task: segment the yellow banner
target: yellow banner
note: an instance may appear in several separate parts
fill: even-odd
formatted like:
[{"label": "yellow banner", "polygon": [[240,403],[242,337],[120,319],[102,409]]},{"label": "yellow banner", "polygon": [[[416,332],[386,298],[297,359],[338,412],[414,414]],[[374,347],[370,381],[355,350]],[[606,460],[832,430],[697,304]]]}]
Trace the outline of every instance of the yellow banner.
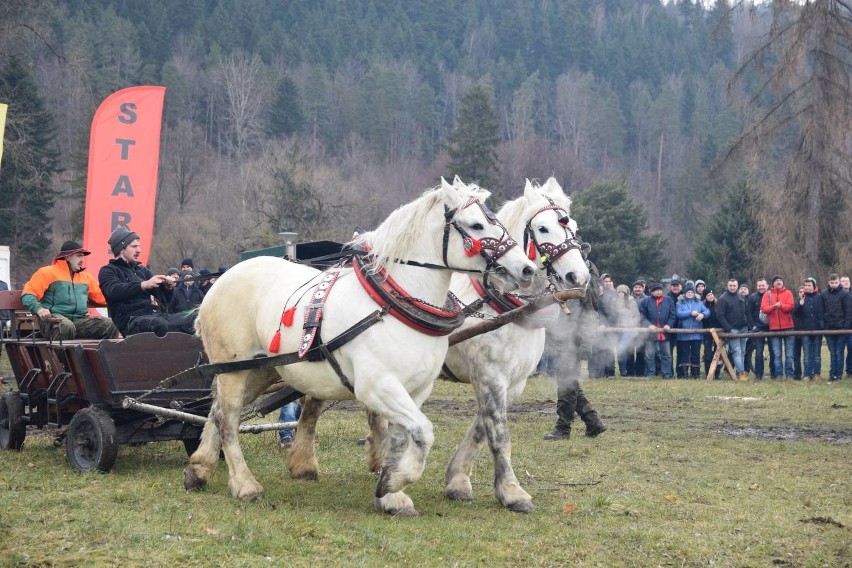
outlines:
[{"label": "yellow banner", "polygon": [[5,126],[6,117],[8,105],[0,103],[0,165],[2,165],[3,145]]}]

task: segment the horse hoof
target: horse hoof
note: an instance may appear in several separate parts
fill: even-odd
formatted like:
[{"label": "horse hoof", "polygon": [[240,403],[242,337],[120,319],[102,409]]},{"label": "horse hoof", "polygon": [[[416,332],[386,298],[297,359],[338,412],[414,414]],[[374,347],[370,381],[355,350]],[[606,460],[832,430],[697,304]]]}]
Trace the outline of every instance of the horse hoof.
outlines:
[{"label": "horse hoof", "polygon": [[536,509],[535,505],[529,501],[521,501],[505,505],[510,511],[518,513],[530,513]]},{"label": "horse hoof", "polygon": [[187,467],[184,472],[184,486],[187,491],[194,491],[202,489],[206,484],[206,480],[199,478],[191,467]]},{"label": "horse hoof", "polygon": [[306,471],[306,472],[295,473],[291,476],[295,479],[310,481],[315,481],[319,478],[317,472]]},{"label": "horse hoof", "polygon": [[471,491],[463,489],[447,489],[445,493],[446,497],[451,500],[456,501],[472,501],[474,498],[473,494]]},{"label": "horse hoof", "polygon": [[417,517],[420,515],[418,511],[412,507],[405,507],[399,510],[387,512],[389,515],[396,517]]},{"label": "horse hoof", "polygon": [[241,485],[230,483],[229,484],[232,496],[245,502],[252,502],[256,501],[262,497],[264,493],[264,489],[260,484],[254,483],[245,483]]},{"label": "horse hoof", "polygon": [[263,490],[258,491],[248,491],[241,493],[236,494],[233,496],[244,502],[251,503],[259,500],[263,495]]},{"label": "horse hoof", "polygon": [[418,516],[419,514],[414,507],[413,502],[405,493],[400,491],[388,494],[381,498],[376,498],[374,503],[376,510],[388,515],[405,517]]}]

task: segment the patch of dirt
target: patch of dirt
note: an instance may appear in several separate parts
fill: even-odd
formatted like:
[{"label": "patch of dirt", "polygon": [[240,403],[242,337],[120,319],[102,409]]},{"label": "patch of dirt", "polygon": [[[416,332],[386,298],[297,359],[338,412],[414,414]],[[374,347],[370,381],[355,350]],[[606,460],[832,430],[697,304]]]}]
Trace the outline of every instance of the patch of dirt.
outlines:
[{"label": "patch of dirt", "polygon": [[738,438],[756,438],[772,440],[785,440],[794,441],[798,440],[823,441],[838,443],[852,443],[852,430],[846,429],[815,429],[785,426],[781,427],[737,426],[725,425],[718,428],[709,428],[710,431]]}]

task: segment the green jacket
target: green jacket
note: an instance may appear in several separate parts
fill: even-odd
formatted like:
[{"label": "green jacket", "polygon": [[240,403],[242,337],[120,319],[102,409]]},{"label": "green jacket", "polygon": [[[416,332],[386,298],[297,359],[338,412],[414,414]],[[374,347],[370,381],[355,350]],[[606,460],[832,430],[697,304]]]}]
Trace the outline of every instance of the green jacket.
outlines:
[{"label": "green jacket", "polygon": [[24,287],[22,292],[21,301],[34,315],[40,308],[48,308],[51,312],[70,318],[81,318],[87,315],[89,302],[100,305],[106,305],[106,301],[96,279],[85,271],[71,274],[67,262],[63,259],[58,259],[51,265],[38,269]]}]

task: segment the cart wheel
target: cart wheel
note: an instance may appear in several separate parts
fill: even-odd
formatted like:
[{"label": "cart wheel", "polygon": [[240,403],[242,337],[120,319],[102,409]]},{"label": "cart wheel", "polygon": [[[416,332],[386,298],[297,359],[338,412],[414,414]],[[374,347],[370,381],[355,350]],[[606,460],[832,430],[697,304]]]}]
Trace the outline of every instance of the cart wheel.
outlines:
[{"label": "cart wheel", "polygon": [[112,419],[103,411],[93,407],[87,407],[75,413],[69,424],[66,434],[66,456],[71,467],[78,472],[84,472],[95,470],[101,473],[108,473],[113,467],[117,457],[118,445],[116,441],[115,425]]},{"label": "cart wheel", "polygon": [[0,398],[0,449],[21,451],[26,435],[26,426],[23,420],[23,401],[18,392],[6,392]]}]

